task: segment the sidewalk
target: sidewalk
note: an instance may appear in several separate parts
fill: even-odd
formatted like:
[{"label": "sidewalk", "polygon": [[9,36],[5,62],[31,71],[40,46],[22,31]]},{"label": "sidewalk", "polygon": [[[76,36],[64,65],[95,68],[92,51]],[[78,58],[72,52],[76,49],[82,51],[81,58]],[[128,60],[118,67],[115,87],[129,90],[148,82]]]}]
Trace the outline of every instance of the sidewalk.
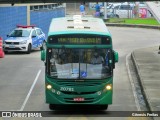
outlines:
[{"label": "sidewalk", "polygon": [[[158,51],[159,46],[154,46],[156,47],[152,47],[140,49],[133,51],[131,55],[132,57],[132,59],[136,67],[138,74],[139,79],[140,77],[140,83],[145,96],[145,98],[148,103],[148,105],[151,111],[160,111],[160,54],[158,54],[159,49]],[[154,117],[155,120],[159,120],[160,114],[159,117]]]}]

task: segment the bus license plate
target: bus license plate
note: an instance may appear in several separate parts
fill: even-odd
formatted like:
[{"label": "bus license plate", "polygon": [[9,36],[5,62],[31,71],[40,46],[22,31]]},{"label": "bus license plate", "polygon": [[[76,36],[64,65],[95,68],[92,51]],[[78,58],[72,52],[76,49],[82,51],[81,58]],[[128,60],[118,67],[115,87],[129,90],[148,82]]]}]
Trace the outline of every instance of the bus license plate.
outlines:
[{"label": "bus license plate", "polygon": [[86,99],[82,98],[74,98],[74,101],[84,101]]}]

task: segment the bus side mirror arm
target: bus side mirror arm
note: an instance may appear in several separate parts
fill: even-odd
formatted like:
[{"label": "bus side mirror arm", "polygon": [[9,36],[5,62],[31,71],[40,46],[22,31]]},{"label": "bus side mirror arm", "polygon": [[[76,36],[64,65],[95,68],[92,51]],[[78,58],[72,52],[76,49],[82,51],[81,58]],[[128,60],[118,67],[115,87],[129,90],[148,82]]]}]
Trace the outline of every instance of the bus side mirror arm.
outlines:
[{"label": "bus side mirror arm", "polygon": [[41,60],[45,62],[46,58],[46,50],[42,49],[44,50],[41,50]]},{"label": "bus side mirror arm", "polygon": [[118,52],[114,51],[112,53],[113,63],[112,65],[114,66],[112,66],[114,70],[115,66],[115,63],[118,62]]},{"label": "bus side mirror arm", "polygon": [[115,63],[118,62],[119,58],[118,52],[114,51],[114,61]]}]

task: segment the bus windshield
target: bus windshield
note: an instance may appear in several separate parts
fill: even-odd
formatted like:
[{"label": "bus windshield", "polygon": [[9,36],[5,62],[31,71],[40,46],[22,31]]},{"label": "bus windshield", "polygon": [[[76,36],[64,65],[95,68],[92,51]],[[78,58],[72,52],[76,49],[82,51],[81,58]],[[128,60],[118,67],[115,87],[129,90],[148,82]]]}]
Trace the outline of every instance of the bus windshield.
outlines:
[{"label": "bus windshield", "polygon": [[49,75],[54,78],[59,79],[104,79],[110,77],[112,72],[111,73],[111,69],[109,66],[109,55],[110,49],[67,49],[69,48],[65,49],[64,48],[58,49],[50,48],[47,50],[48,54],[48,59],[47,70]]}]

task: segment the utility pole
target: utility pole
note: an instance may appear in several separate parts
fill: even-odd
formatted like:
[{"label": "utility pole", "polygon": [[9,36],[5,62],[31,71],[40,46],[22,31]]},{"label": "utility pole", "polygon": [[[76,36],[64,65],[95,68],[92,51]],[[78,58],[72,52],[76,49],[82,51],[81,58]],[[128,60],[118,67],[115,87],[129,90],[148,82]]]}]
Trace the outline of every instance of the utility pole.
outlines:
[{"label": "utility pole", "polygon": [[107,11],[106,2],[104,2],[104,20],[108,19],[107,18]]}]

